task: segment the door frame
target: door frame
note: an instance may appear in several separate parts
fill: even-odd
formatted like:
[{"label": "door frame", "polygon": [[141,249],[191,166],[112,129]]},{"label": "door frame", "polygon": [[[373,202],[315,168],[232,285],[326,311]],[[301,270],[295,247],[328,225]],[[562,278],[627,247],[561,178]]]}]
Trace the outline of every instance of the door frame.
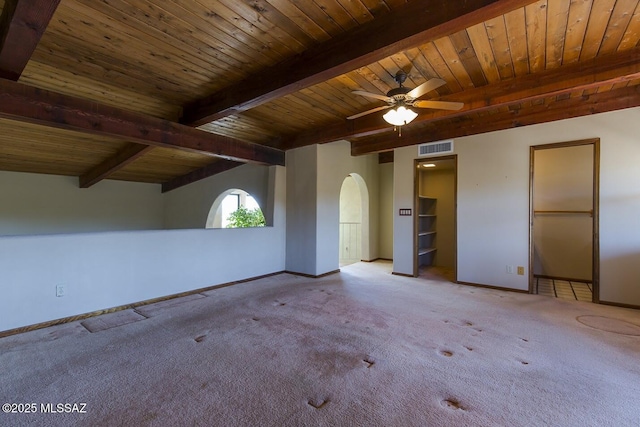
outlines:
[{"label": "door frame", "polygon": [[593,194],[592,233],[592,302],[596,303],[600,303],[600,288],[599,284],[600,262],[599,239],[599,180],[600,158],[600,138],[593,138],[588,139],[530,146],[530,168],[529,191],[529,293],[533,294],[535,291],[533,267],[534,265],[534,230],[533,226],[534,220],[534,208],[533,204],[534,196],[534,171],[535,151],[540,150],[562,148],[589,145],[593,145]]},{"label": "door frame", "polygon": [[457,220],[458,198],[457,192],[458,190],[458,158],[457,154],[433,157],[424,157],[415,159],[414,164],[414,181],[413,232],[413,273],[414,277],[418,277],[419,273],[418,258],[418,216],[419,194],[419,164],[432,161],[453,160],[454,166],[454,216],[453,220],[454,252],[454,273],[453,282],[457,284],[457,250],[458,246],[457,235]]}]

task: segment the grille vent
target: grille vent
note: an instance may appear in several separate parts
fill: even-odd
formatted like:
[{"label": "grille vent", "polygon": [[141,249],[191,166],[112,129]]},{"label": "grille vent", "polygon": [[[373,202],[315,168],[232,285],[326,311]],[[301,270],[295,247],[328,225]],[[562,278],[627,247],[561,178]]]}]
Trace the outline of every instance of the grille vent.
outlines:
[{"label": "grille vent", "polygon": [[431,143],[420,144],[418,147],[418,157],[426,156],[434,154],[449,153],[453,153],[453,140],[448,140],[444,141],[440,141]]}]

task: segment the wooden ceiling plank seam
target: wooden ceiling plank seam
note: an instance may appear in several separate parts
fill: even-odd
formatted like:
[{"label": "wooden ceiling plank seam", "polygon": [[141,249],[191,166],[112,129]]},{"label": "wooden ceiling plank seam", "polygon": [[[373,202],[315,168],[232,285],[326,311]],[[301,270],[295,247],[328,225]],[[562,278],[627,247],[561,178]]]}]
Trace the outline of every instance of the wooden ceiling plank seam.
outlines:
[{"label": "wooden ceiling plank seam", "polygon": [[[213,47],[210,39],[208,43],[201,40],[203,32],[194,29],[193,25],[183,19],[189,12],[183,9],[179,9],[182,13],[181,17],[174,14],[168,7],[172,2],[164,2],[163,7],[149,3],[135,3],[148,7],[149,12],[145,12],[137,8],[133,3],[122,0],[109,0],[109,3],[81,0],[76,0],[89,9],[93,9],[108,18],[123,22],[134,31],[145,35],[169,48],[185,62],[206,70],[218,68],[221,61],[224,63],[228,62],[226,56],[231,56],[241,63],[248,66],[249,55],[239,49],[234,48],[227,43],[214,39],[228,51],[224,56],[214,54],[221,52],[219,47]],[[268,64],[278,60],[278,57],[272,59],[261,54],[253,59],[257,63]],[[234,42],[246,47],[252,52],[253,46],[247,46],[238,38]],[[156,47],[159,43],[147,43]],[[141,40],[148,40],[145,38],[137,37]],[[189,34],[183,38],[182,34]],[[191,5],[197,5],[194,1]]]},{"label": "wooden ceiling plank seam", "polygon": [[174,100],[177,104],[183,99],[188,99],[184,92],[188,89],[184,83],[171,80],[151,70],[147,70],[145,79],[144,69],[137,64],[127,63],[111,56],[103,58],[93,52],[85,51],[81,46],[62,45],[57,42],[64,42],[65,37],[57,36],[56,42],[43,41],[40,48],[34,53],[33,60],[47,64],[55,64],[66,69],[70,69],[86,77],[93,76],[97,79],[115,82],[120,86],[132,91],[136,89],[146,95],[152,96],[161,92],[163,98]]},{"label": "wooden ceiling plank seam", "polygon": [[[101,95],[100,99],[93,99],[117,107],[124,105],[138,106],[141,108],[128,108],[130,109],[177,122],[181,107],[173,105],[167,106],[167,103],[157,99],[110,85],[103,81],[96,81],[55,68],[45,64],[30,61],[21,78],[20,82],[45,89],[54,90],[71,95],[74,92],[87,99],[91,99],[97,94]],[[163,111],[163,113],[152,114],[159,111]]]},{"label": "wooden ceiling plank seam", "polygon": [[[361,96],[356,96],[351,92],[358,90],[363,90],[361,83],[365,82],[357,73],[351,72],[338,77],[337,78],[353,98],[356,102],[357,100],[360,107],[368,105],[368,102],[366,98]],[[377,92],[376,88],[371,89]],[[294,98],[297,95],[293,95]]]},{"label": "wooden ceiling plank seam", "polygon": [[252,110],[236,116],[229,116],[214,123],[226,123],[230,126],[234,126],[238,122],[242,125],[252,129],[254,132],[261,133],[267,133],[271,132],[275,135],[284,130],[289,128],[288,124],[284,123],[280,120],[270,120],[265,124],[262,116],[259,112]]},{"label": "wooden ceiling plank seam", "polygon": [[578,61],[580,57],[581,50],[584,44],[584,40],[588,23],[588,18],[593,3],[592,0],[571,1],[567,30],[567,35],[565,41],[565,46],[563,52],[563,64],[566,64]]},{"label": "wooden ceiling plank seam", "polygon": [[[290,45],[282,43],[267,32],[261,30],[251,23],[241,19],[223,4],[217,2],[214,9],[199,0],[193,3],[200,5],[203,10],[203,14],[198,22],[203,22],[202,27],[198,26],[194,34],[205,34],[209,37],[213,37],[214,31],[207,31],[207,26],[218,29],[227,36],[222,41],[225,45],[233,47],[234,41],[239,42],[248,47],[253,51],[264,55],[272,60],[279,61],[296,52]],[[172,0],[179,7],[183,7],[184,2]],[[244,49],[234,48],[242,53]],[[202,40],[203,43],[207,44],[206,40]],[[216,35],[217,38],[222,37]]]},{"label": "wooden ceiling plank seam", "polygon": [[497,66],[501,80],[512,78],[515,74],[507,33],[506,25],[504,16],[500,16],[496,18],[488,20],[484,23],[491,46],[494,53]]},{"label": "wooden ceiling plank seam", "polygon": [[[218,121],[213,124],[205,125],[199,128],[215,134],[230,136],[239,139],[247,140],[253,143],[260,144],[264,144],[270,141],[277,141],[280,133],[283,129],[282,125],[264,126],[257,126],[250,122],[246,122],[244,117],[238,117],[231,121],[225,120]],[[278,118],[274,118],[271,122],[276,122]]]},{"label": "wooden ceiling plank seam", "polygon": [[473,82],[460,58],[456,49],[450,37],[444,37],[434,41],[435,46],[449,68],[461,88],[466,89],[473,88],[474,86]]},{"label": "wooden ceiling plank seam", "polygon": [[633,16],[633,10],[636,10],[638,4],[638,0],[617,0],[610,19],[610,21],[603,39],[598,55],[605,55],[614,53],[618,48],[629,25]]},{"label": "wooden ceiling plank seam", "polygon": [[129,144],[129,145],[112,157],[110,157],[103,162],[87,171],[79,177],[79,188],[88,188],[99,182],[107,177],[117,170],[125,166],[140,157],[154,148],[155,147],[139,144]]},{"label": "wooden ceiling plank seam", "polygon": [[263,144],[271,140],[276,141],[278,140],[279,136],[278,134],[271,134],[269,130],[260,129],[261,135],[260,139],[255,137],[256,132],[237,127],[237,121],[233,123],[220,123],[214,126],[210,125],[205,125],[199,128],[199,129],[218,135],[244,140],[249,140],[253,143],[258,144]]},{"label": "wooden ceiling plank seam", "polygon": [[[319,116],[312,109],[306,108],[300,108],[300,104],[292,94],[279,100],[246,112],[239,114],[240,118],[246,114],[264,116],[272,117],[274,121],[282,122],[282,117],[290,117],[294,120],[289,120],[285,123],[281,123],[277,126],[281,128],[286,128],[290,129],[306,127],[315,120]],[[327,90],[308,88],[303,95],[301,92],[295,95],[301,97],[306,96],[311,99],[327,99]],[[336,110],[337,106],[333,105],[334,109],[331,113],[334,119],[340,117]],[[328,114],[330,110],[328,106],[323,112]]]},{"label": "wooden ceiling plank seam", "polygon": [[[532,0],[470,0],[433,5],[417,0],[413,0],[392,12],[326,42],[314,46],[298,56],[268,69],[245,84],[232,86],[185,107],[184,122],[198,125],[241,110],[249,109],[273,99],[344,73],[386,57],[394,53],[466,28],[501,13],[527,4]],[[410,17],[403,26],[390,25],[402,17]]]},{"label": "wooden ceiling plank seam", "polygon": [[391,8],[385,1],[381,0],[361,0],[364,5],[370,12],[374,18],[374,19],[384,14],[390,12]]},{"label": "wooden ceiling plank seam", "polygon": [[[153,75],[157,74],[159,80],[164,74],[158,74],[157,70],[171,67],[165,63],[163,68],[153,63],[163,61],[160,56],[152,52],[151,66],[149,69],[149,61],[145,62],[143,57],[137,55],[138,51],[145,52],[149,51],[149,45],[130,36],[131,40],[125,41],[120,38],[120,32],[115,31],[95,37],[90,49],[86,47],[86,40],[91,33],[87,31],[78,33],[76,29],[91,24],[91,17],[78,21],[79,12],[67,13],[73,16],[61,16],[61,24],[52,28],[51,35],[58,39],[64,37],[64,44],[56,50],[64,49],[73,51],[78,50],[85,51],[84,55],[97,61],[99,57],[104,56],[103,63],[108,64],[118,65],[122,68],[136,70],[132,67],[133,63],[140,71],[136,73],[138,76],[143,75],[145,70]],[[221,63],[237,67],[249,60],[244,57],[245,62],[237,60],[230,61],[229,56],[219,56],[215,58]],[[211,69],[223,72],[223,68],[215,62],[209,65],[203,64],[201,69],[206,70]],[[124,61],[121,49],[123,44],[128,45],[130,53],[128,58]],[[245,75],[234,71],[229,75],[237,75],[239,79]],[[178,66],[172,65],[174,72],[182,69]],[[199,78],[200,82],[207,83],[208,79]],[[166,57],[166,61],[170,64],[171,59]],[[75,23],[79,25],[69,25],[69,22]]]},{"label": "wooden ceiling plank seam", "polygon": [[384,2],[390,10],[400,7],[405,4],[408,0],[382,0],[380,1],[384,1]]},{"label": "wooden ceiling plank seam", "polygon": [[505,23],[509,45],[514,71],[516,77],[526,75],[530,73],[526,33],[526,26],[525,9],[521,8],[504,15]]},{"label": "wooden ceiling plank seam", "polygon": [[[197,14],[186,8],[183,1],[168,0],[157,6],[150,3],[146,5],[152,13],[152,19],[163,11],[176,17],[187,29],[189,37],[211,48],[206,50],[207,54],[213,53],[215,58],[231,65],[236,61],[246,67],[252,68],[252,60],[257,63],[266,65],[287,56],[296,51],[272,37],[268,32],[261,30],[237,15],[222,3],[218,2],[213,9],[201,2],[194,2],[190,4],[200,6],[203,11],[202,15]],[[249,50],[252,54],[246,52],[245,47]],[[258,33],[252,35],[252,30]],[[156,8],[160,12],[155,12]]]},{"label": "wooden ceiling plank seam", "polygon": [[294,1],[302,7],[305,13],[331,37],[334,37],[344,32],[345,30],[336,19],[332,16],[335,8],[329,8],[329,2],[320,2],[313,0],[298,0],[300,1]]},{"label": "wooden ceiling plank seam", "polygon": [[[317,102],[318,103],[327,106],[326,112],[331,109],[336,117],[337,118],[345,118],[350,115],[353,110],[345,106],[341,103],[336,103],[333,97],[329,95],[331,88],[327,82],[323,84],[319,84],[309,88],[305,89],[301,92]],[[353,98],[359,95],[352,95]]]},{"label": "wooden ceiling plank seam", "polygon": [[93,134],[109,135],[148,145],[160,146],[198,152],[223,158],[270,164],[284,164],[284,153],[279,150],[230,138],[222,137],[161,119],[112,107],[102,104],[35,88],[7,80],[0,80],[0,116],[10,119],[35,123]]},{"label": "wooden ceiling plank seam", "polygon": [[525,6],[525,12],[527,39],[527,44],[529,63],[529,69],[531,73],[539,72],[544,70],[546,66],[546,39],[547,35],[546,31],[547,27],[547,0],[541,0],[536,3]]},{"label": "wooden ceiling plank seam", "polygon": [[[340,101],[348,111],[358,112],[362,111],[362,100],[356,98],[364,98],[364,97],[351,93],[352,92],[348,85],[344,83],[341,77],[336,78],[328,81],[329,85],[333,87],[332,96],[333,94],[335,100],[340,100]],[[347,116],[343,116],[340,118],[344,118]]]},{"label": "wooden ceiling plank seam", "polygon": [[[271,116],[275,122],[284,114],[295,111],[296,123],[282,126],[283,129],[286,128],[286,133],[299,132],[308,127],[316,127],[320,126],[327,121],[331,121],[335,122],[341,116],[333,109],[331,101],[317,96],[312,92],[305,88],[305,93],[301,93],[296,96],[291,98],[287,105],[280,105],[276,108],[272,110],[272,113],[265,116]],[[312,105],[320,111],[320,114],[312,112],[309,106]],[[264,109],[258,107],[261,111]]]},{"label": "wooden ceiling plank seam", "polygon": [[[405,53],[416,71],[427,81],[433,78],[439,77],[439,75],[435,70],[419,48],[414,48],[406,51]],[[440,96],[450,94],[451,90],[448,85],[444,85],[444,86],[437,88],[435,92]],[[432,91],[430,95],[434,95]]]},{"label": "wooden ceiling plank seam", "polygon": [[4,78],[17,81],[33,54],[59,5],[60,0],[5,0],[0,17],[0,78]]},{"label": "wooden ceiling plank seam", "polygon": [[[351,93],[351,90],[345,82],[344,84],[345,78],[338,76],[325,82],[324,91],[324,95],[331,97],[334,101],[334,105],[338,103],[348,109],[355,108],[359,108],[362,104],[356,99],[357,95]],[[296,95],[290,95],[285,98],[290,98]],[[323,92],[323,89],[319,90]]]},{"label": "wooden ceiling plank seam", "polygon": [[289,17],[294,23],[312,39],[317,42],[325,41],[331,38],[331,33],[326,30],[314,18],[315,10],[311,10],[309,15],[308,7],[303,10],[301,8],[305,2],[292,2],[285,0],[266,0],[273,6]]},{"label": "wooden ceiling plank seam", "polygon": [[639,2],[626,30],[624,35],[618,47],[618,51],[629,49],[637,46],[640,41],[640,2]]},{"label": "wooden ceiling plank seam", "polygon": [[467,29],[467,33],[472,46],[476,54],[486,81],[489,84],[495,83],[501,80],[493,47],[489,40],[485,23],[481,23],[470,27]]},{"label": "wooden ceiling plank seam", "polygon": [[[327,119],[331,119],[335,120],[337,117],[344,118],[344,116],[338,115],[335,110],[330,103],[320,102],[315,97],[311,96],[311,92],[307,90],[303,92],[298,93],[291,98],[302,108],[307,108],[314,111],[321,116]],[[355,95],[351,95],[355,98],[358,97]]]},{"label": "wooden ceiling plank seam", "polygon": [[391,89],[398,86],[394,80],[395,71],[390,71],[385,68],[382,61],[378,61],[370,64],[366,67],[360,68],[363,72],[365,77],[369,79],[378,89],[381,94],[386,94]]},{"label": "wooden ceiling plank seam", "polygon": [[[201,72],[197,71],[188,64],[181,65],[165,52],[154,51],[154,45],[143,41],[144,33],[107,15],[101,14],[79,2],[64,2],[64,6],[60,8],[60,13],[55,26],[52,26],[48,39],[66,35],[66,42],[72,51],[79,47],[83,47],[94,56],[102,55],[106,59],[117,58],[121,63],[132,64],[151,73],[158,68],[157,65],[162,61],[168,75],[170,70],[173,74],[179,71],[188,73],[197,80],[206,81]],[[172,47],[168,47],[178,58],[185,53],[180,52]],[[200,71],[204,71],[205,67],[199,67]]]},{"label": "wooden ceiling plank seam", "polygon": [[[261,60],[254,62],[267,64],[282,60],[297,51],[291,46],[283,43],[267,32],[262,30],[236,14],[222,3],[217,2],[214,9],[199,1],[192,3],[202,8],[202,14],[200,15],[190,13],[181,1],[172,0],[161,4],[163,8],[174,13],[179,13],[183,18],[179,18],[189,29],[189,35],[205,45],[211,45],[213,41],[218,45],[214,48],[223,56],[231,56],[246,64],[244,57],[253,57],[256,53]],[[245,47],[254,54],[247,54]],[[251,67],[250,63],[245,66]]]},{"label": "wooden ceiling plank seam", "polygon": [[528,110],[521,110],[517,113],[511,112],[503,113],[493,116],[492,120],[466,120],[462,122],[454,119],[447,123],[441,123],[437,127],[430,127],[418,132],[413,132],[410,137],[404,137],[399,141],[391,141],[387,138],[369,138],[352,143],[351,155],[355,156],[380,152],[394,148],[413,145],[421,143],[473,135],[529,125],[554,121],[611,111],[640,106],[640,87],[633,86],[615,91],[611,91],[580,98],[572,98],[562,101],[535,106]]},{"label": "wooden ceiling plank seam", "polygon": [[457,80],[451,70],[433,42],[430,42],[420,47],[421,52],[437,73],[435,77],[439,77],[447,82],[447,86],[453,93],[462,91],[462,87]]},{"label": "wooden ceiling plank seam", "polygon": [[[161,50],[155,50],[156,45],[145,41],[145,33],[137,29],[102,13],[100,21],[94,18],[96,14],[93,9],[82,4],[82,0],[74,2],[64,3],[74,13],[70,16],[63,16],[67,25],[61,24],[61,29],[67,29],[67,33],[76,37],[82,34],[82,38],[89,39],[96,32],[102,35],[94,41],[100,41],[102,50],[110,53],[110,58],[121,57],[128,63],[137,64],[146,70],[162,70],[161,76],[166,79],[170,77],[177,83],[192,81],[208,82],[216,75],[211,74],[212,64],[195,64],[193,56],[187,54],[182,50],[174,47],[170,44],[164,43]],[[94,6],[101,3],[91,1]]]},{"label": "wooden ceiling plank seam", "polygon": [[[172,2],[163,2],[161,6],[150,3],[144,3],[150,12],[145,12],[137,7],[140,3],[128,2],[124,0],[109,0],[108,6],[103,2],[76,0],[85,1],[86,5],[112,17],[117,17],[122,20],[130,22],[130,26],[166,45],[185,53],[182,57],[185,62],[192,62],[200,67],[212,69],[218,68],[218,62],[226,60],[218,55],[211,55],[220,52],[220,48],[212,47],[211,36],[208,43],[201,40],[206,27],[203,23],[200,29],[196,28],[189,22],[183,19],[189,12],[182,8],[170,9]],[[281,60],[283,56],[270,51],[266,53],[247,41],[248,37],[243,37],[237,30],[234,35],[227,37],[251,52],[258,53],[251,56],[256,64],[269,64]],[[219,41],[215,39],[224,49],[238,51],[233,56],[242,58],[241,62],[250,68],[251,64],[246,58],[248,55],[240,49],[230,46],[228,41]],[[219,28],[215,23],[205,21],[210,29]],[[199,4],[195,2],[191,2],[192,8]],[[260,47],[265,43],[254,41]],[[225,29],[220,29],[221,34],[226,34]],[[179,17],[175,14],[176,10],[181,13]]]},{"label": "wooden ceiling plank seam", "polygon": [[580,60],[588,60],[598,55],[601,45],[612,15],[616,0],[599,0],[593,3],[588,23],[582,48],[580,54]]},{"label": "wooden ceiling plank seam", "polygon": [[547,28],[546,51],[546,69],[556,68],[562,65],[562,61],[564,50],[567,27],[569,16],[569,8],[571,0],[557,0],[553,1],[549,1],[547,5]]},{"label": "wooden ceiling plank seam", "polygon": [[163,183],[162,186],[162,194],[192,183],[229,170],[241,165],[241,163],[234,162],[226,160],[220,160],[209,165]]},{"label": "wooden ceiling plank seam", "polygon": [[343,32],[356,26],[357,24],[356,20],[347,12],[339,0],[314,0],[315,3],[324,11],[328,18],[330,20],[336,23],[340,28],[342,33]]},{"label": "wooden ceiling plank seam", "polygon": [[472,82],[474,87],[483,86],[487,84],[487,80],[484,74],[482,67],[478,58],[478,54],[475,50],[466,29],[453,34],[449,37],[464,67]]},{"label": "wooden ceiling plank seam", "polygon": [[338,0],[338,3],[342,5],[343,8],[358,25],[361,25],[372,20],[374,18],[366,6],[359,0]]},{"label": "wooden ceiling plank seam", "polygon": [[[223,4],[239,16],[258,27],[262,30],[269,33],[283,44],[290,44],[291,48],[298,52],[302,52],[313,44],[313,40],[301,30],[291,21],[270,5],[256,2],[249,5],[235,0],[218,0]],[[271,17],[265,14],[270,12]]]}]

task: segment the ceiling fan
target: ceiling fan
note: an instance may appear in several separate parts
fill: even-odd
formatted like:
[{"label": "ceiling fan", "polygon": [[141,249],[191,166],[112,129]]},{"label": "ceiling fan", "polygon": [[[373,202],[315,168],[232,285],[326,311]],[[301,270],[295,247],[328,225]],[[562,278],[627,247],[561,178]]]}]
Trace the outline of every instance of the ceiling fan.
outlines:
[{"label": "ceiling fan", "polygon": [[413,89],[402,86],[408,76],[403,70],[399,70],[393,79],[398,83],[399,87],[391,89],[386,95],[357,90],[352,92],[354,94],[385,101],[388,105],[378,107],[347,117],[347,119],[354,119],[379,111],[391,108],[394,108],[382,116],[389,123],[398,127],[408,124],[418,115],[408,107],[454,110],[460,110],[464,104],[460,102],[418,100],[421,96],[446,84],[444,80],[437,78],[433,78]]}]

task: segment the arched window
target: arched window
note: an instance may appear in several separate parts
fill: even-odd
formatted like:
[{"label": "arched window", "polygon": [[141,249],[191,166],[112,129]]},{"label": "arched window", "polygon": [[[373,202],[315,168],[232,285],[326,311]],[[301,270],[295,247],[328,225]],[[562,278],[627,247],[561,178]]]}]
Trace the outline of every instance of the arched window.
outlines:
[{"label": "arched window", "polygon": [[258,203],[250,194],[243,190],[239,189],[231,189],[222,193],[214,202],[211,208],[207,219],[206,228],[230,228],[253,227],[261,227],[265,225],[265,220],[261,209]]}]

